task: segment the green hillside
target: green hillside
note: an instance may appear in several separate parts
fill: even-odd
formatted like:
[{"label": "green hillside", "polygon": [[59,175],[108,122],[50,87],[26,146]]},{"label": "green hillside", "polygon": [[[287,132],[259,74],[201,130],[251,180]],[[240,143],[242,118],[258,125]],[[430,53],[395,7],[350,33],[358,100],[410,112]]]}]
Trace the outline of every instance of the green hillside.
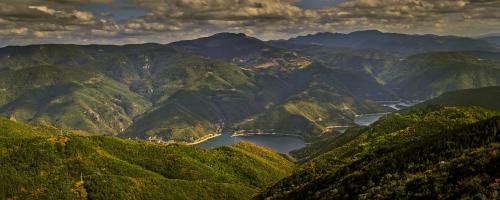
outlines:
[{"label": "green hillside", "polygon": [[[156,136],[166,140],[192,142],[207,135],[214,133],[222,122],[230,126],[298,104],[310,104],[310,111],[322,109],[321,116],[308,112],[290,112],[308,118],[305,123],[318,123],[310,117],[321,117],[317,131],[329,126],[345,122],[353,117],[342,118],[338,116],[351,116],[355,112],[373,112],[383,109],[375,103],[364,99],[376,99],[381,96],[390,96],[377,82],[370,77],[347,71],[336,71],[315,63],[305,62],[309,59],[294,52],[273,47],[259,40],[239,35],[223,34],[194,41],[185,41],[189,47],[198,49],[211,42],[224,46],[234,45],[229,41],[238,41],[248,49],[237,52],[231,60],[232,64],[219,60],[213,60],[184,52],[185,48],[178,47],[179,43],[169,45],[149,44],[116,46],[96,45],[34,45],[22,47],[7,47],[0,49],[0,113],[9,118],[28,123],[49,125],[99,134],[116,135],[134,138],[145,138]],[[249,129],[273,129],[281,131],[287,131],[286,127],[272,124],[263,126],[259,125],[245,127]],[[299,130],[304,135],[316,135],[308,132],[308,128]],[[333,100],[333,104],[320,99],[324,97]],[[244,59],[233,63],[235,57]],[[269,66],[260,65],[270,62]]]},{"label": "green hillside", "polygon": [[70,129],[76,129],[101,134],[107,134],[111,135],[119,133],[132,124],[133,118],[144,112],[151,106],[150,102],[143,97],[130,91],[125,85],[101,75],[77,70],[71,70],[53,66],[38,66],[4,72],[0,76],[0,87],[4,88],[0,95],[5,98],[4,103],[0,105],[0,112],[11,119],[36,124],[45,124]]},{"label": "green hillside", "polygon": [[[237,67],[222,62],[206,59],[161,45],[151,44],[141,45],[109,46],[92,45],[88,46],[66,45],[36,45],[24,47],[7,47],[0,50],[0,67],[7,72],[1,75],[6,77],[0,81],[0,98],[3,104],[0,110],[2,114],[16,120],[38,124],[48,124],[66,128],[82,130],[95,133],[116,135],[123,132],[136,122],[136,126],[129,129],[138,131],[125,136],[145,137],[157,134],[165,129],[176,130],[169,139],[184,140],[192,137],[197,138],[215,131],[220,120],[235,120],[259,111],[259,108],[248,113],[239,113],[238,110],[255,108],[242,103],[237,98],[251,98],[250,89],[256,90],[252,78]],[[205,107],[192,104],[191,98],[184,102],[187,92],[212,105]],[[217,96],[233,106],[225,109],[210,98]],[[178,116],[175,110],[179,109],[175,102],[183,102],[184,115]],[[236,100],[223,98],[226,93],[236,96]],[[169,110],[159,116],[154,114],[156,110]],[[132,121],[142,113],[152,116],[141,117],[136,121]],[[212,107],[222,111],[212,116]],[[142,124],[140,118],[151,120]],[[197,127],[195,131],[186,130],[192,127]]]},{"label": "green hillside", "polygon": [[467,89],[499,85],[500,75],[500,62],[476,57],[465,53],[444,52],[440,53],[429,53],[412,56],[404,60],[401,64],[392,67],[392,70],[388,70],[384,73],[380,74],[380,78],[386,81],[389,87],[395,90],[396,93],[407,99],[425,99],[437,96],[445,92],[454,90]]},{"label": "green hillside", "polygon": [[413,109],[393,114],[368,127],[357,130],[352,130],[338,136],[327,145],[319,145],[323,153],[317,154],[309,161],[303,164],[297,172],[260,194],[257,199],[269,198],[274,199],[339,199],[343,198],[364,199],[378,199],[425,198],[429,199],[454,198],[473,198],[496,199],[500,188],[497,181],[500,176],[498,168],[499,162],[500,141],[498,135],[500,124],[499,111],[491,111],[475,107],[467,108],[443,107],[428,107],[417,109]]},{"label": "green hillside", "polygon": [[214,59],[220,59],[237,65],[246,68],[255,69],[265,73],[274,72],[288,72],[307,67],[313,62],[310,59],[287,49],[280,48],[270,45],[265,42],[241,33],[219,33],[214,35],[197,39],[174,42],[167,45],[171,47],[180,49],[200,55],[204,57],[208,57]]},{"label": "green hillside", "polygon": [[149,142],[126,140],[104,136],[80,136],[48,127],[34,127],[13,122],[4,118],[0,118],[0,189],[0,198],[5,199],[246,199],[261,188],[273,183],[290,173],[294,164],[282,156],[267,149],[261,148],[249,143],[241,143],[236,145],[209,150],[183,145],[162,145]]},{"label": "green hillside", "polygon": [[445,93],[435,98],[422,103],[422,104],[418,106],[435,105],[461,106],[480,106],[485,108],[496,109],[500,109],[500,87],[487,87],[475,89],[471,89],[454,91]]},{"label": "green hillside", "polygon": [[311,57],[321,62],[327,67],[332,68],[353,71],[357,73],[366,73],[373,76],[379,83],[383,85],[383,81],[378,79],[378,75],[399,62],[404,57],[402,55],[388,51],[373,49],[361,49],[342,47],[338,47],[326,46],[318,44],[300,44],[283,41],[272,41],[271,44],[285,48],[292,49]]},{"label": "green hillside", "polygon": [[[385,112],[389,110],[369,100],[364,100],[370,95],[359,97],[366,93],[360,90],[355,90],[364,87],[357,85],[348,86],[342,78],[349,78],[350,73],[338,70],[332,70],[319,67],[310,77],[305,88],[296,94],[290,97],[283,103],[253,118],[250,118],[236,125],[236,129],[249,130],[257,130],[303,135],[306,139],[319,136],[331,126],[338,126],[353,125],[353,120],[356,114],[361,113],[370,113]],[[364,83],[357,83],[362,84],[367,82],[359,81]]]}]

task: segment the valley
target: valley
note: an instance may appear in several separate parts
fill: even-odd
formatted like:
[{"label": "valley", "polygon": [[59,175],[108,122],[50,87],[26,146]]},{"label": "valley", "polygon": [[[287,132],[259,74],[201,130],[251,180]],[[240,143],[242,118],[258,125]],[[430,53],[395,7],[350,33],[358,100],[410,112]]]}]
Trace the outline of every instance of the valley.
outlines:
[{"label": "valley", "polygon": [[162,44],[96,45],[49,44],[0,47],[0,116],[0,140],[1,198],[14,199],[337,199],[463,198],[480,194],[487,199],[498,198],[498,169],[500,98],[500,48],[490,40],[450,36],[398,34],[371,30],[348,33],[320,33],[279,40],[266,41],[241,33],[219,33],[205,37]]}]

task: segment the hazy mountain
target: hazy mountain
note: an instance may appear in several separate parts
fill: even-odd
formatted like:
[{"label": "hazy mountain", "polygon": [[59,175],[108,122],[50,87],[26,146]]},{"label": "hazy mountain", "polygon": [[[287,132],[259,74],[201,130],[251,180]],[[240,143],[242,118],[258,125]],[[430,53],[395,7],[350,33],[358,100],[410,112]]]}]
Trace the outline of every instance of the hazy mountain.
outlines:
[{"label": "hazy mountain", "polygon": [[[258,129],[303,135],[307,138],[311,136],[318,136],[330,126],[351,125],[356,114],[361,113],[368,113],[385,112],[389,110],[372,101],[366,99],[369,98],[389,99],[394,98],[382,88],[368,75],[363,80],[359,75],[349,71],[333,70],[328,69],[323,66],[310,67],[311,75],[305,88],[296,94],[289,97],[284,103],[280,104],[260,115],[246,120],[241,123],[237,124],[237,128],[247,130],[253,130]],[[381,91],[375,95],[375,91]]]},{"label": "hazy mountain", "polygon": [[198,39],[175,42],[167,45],[172,47],[177,48],[206,57],[216,59],[220,59],[237,65],[243,67],[258,70],[285,72],[293,71],[297,69],[308,67],[313,61],[292,51],[285,49],[272,46],[258,39],[239,33],[220,33],[212,36]]},{"label": "hazy mountain", "polygon": [[[214,40],[223,49],[234,47],[230,41],[244,41],[237,48],[246,48],[252,51],[242,51],[237,54],[238,58],[252,56],[260,59],[264,62],[272,62],[271,67],[254,66],[249,62],[229,64],[225,62],[202,57],[185,52],[185,48],[174,45],[145,44],[139,45],[111,46],[91,45],[87,46],[69,45],[35,45],[23,47],[8,47],[0,49],[0,68],[4,77],[0,83],[0,111],[4,115],[20,121],[57,126],[101,134],[120,134],[124,137],[133,137],[146,138],[150,136],[158,136],[166,140],[192,141],[215,132],[221,122],[225,122],[227,126],[244,121],[282,107],[290,101],[307,101],[321,97],[321,95],[308,96],[310,88],[316,85],[321,85],[323,93],[335,98],[335,107],[329,106],[325,107],[325,112],[336,113],[324,116],[323,127],[341,123],[349,123],[355,113],[382,111],[382,107],[364,99],[378,99],[394,98],[393,95],[369,76],[342,70],[327,68],[293,51],[275,48],[257,39],[237,34],[219,34],[196,42],[185,41],[181,43],[196,43],[190,47],[202,49]],[[315,101],[314,106],[320,107],[327,104]],[[262,47],[271,48],[270,52],[262,51]],[[272,125],[270,129],[281,129]],[[218,53],[216,49],[207,52]],[[223,56],[227,52],[218,52]],[[337,116],[349,116],[344,119]],[[322,75],[321,81],[316,79]],[[329,73],[330,77],[322,76]],[[257,54],[251,49],[257,49]]]},{"label": "hazy mountain", "polygon": [[500,85],[500,62],[496,60],[483,59],[466,53],[444,52],[428,53],[411,56],[407,58],[397,65],[394,66],[390,69],[378,76],[385,81],[390,88],[393,88],[396,93],[405,98],[410,99],[424,99],[437,96],[445,92],[449,91]]},{"label": "hazy mountain", "polygon": [[315,44],[334,47],[343,47],[367,49],[368,48],[400,53],[407,55],[433,51],[463,51],[467,50],[490,51],[498,50],[498,48],[494,45],[484,41],[470,38],[450,36],[424,35],[411,35],[395,33],[384,33],[374,30],[369,30],[365,31],[358,31],[347,34],[337,33],[331,33],[327,32],[295,37],[286,41],[288,42],[300,44]]},{"label": "hazy mountain", "polygon": [[[390,91],[386,90],[378,83],[373,80],[368,80],[365,74],[353,73],[347,74],[346,70],[338,71],[335,69],[345,69],[350,62],[354,62],[361,57],[366,55],[366,53],[359,53],[359,56],[349,53],[354,56],[347,61],[343,61],[333,58],[331,62],[325,62],[321,59],[327,56],[331,58],[329,53],[333,48],[325,49],[313,47],[305,49],[298,47],[295,48],[286,44],[282,46],[277,43],[267,43],[257,39],[242,34],[228,33],[220,33],[209,37],[192,40],[176,42],[169,44],[169,46],[176,47],[204,56],[217,59],[222,59],[237,65],[246,67],[255,72],[261,74],[268,74],[281,79],[288,79],[290,75],[300,71],[319,73],[342,74],[348,76],[341,83],[348,87],[354,83],[365,84],[365,86],[372,86],[372,88],[360,87],[356,88],[352,87],[348,89],[359,97],[364,95],[364,98],[373,99],[381,98],[379,94],[383,94],[384,97],[391,98]],[[333,60],[344,65],[341,67],[332,67]],[[382,52],[380,55],[374,55],[366,59],[371,61],[370,58],[382,56]],[[367,89],[362,92],[356,92],[361,88]],[[320,52],[329,52],[322,56]],[[343,75],[339,75],[335,77],[340,79]],[[347,51],[341,51],[345,54],[349,54]],[[376,63],[382,61],[372,61]],[[291,80],[292,83],[297,80]]]},{"label": "hazy mountain", "polygon": [[478,106],[491,109],[500,109],[500,86],[496,86],[494,87],[488,87],[473,89],[461,90],[449,92],[443,94],[433,99],[424,102],[418,106],[436,105],[459,106]]},{"label": "hazy mountain", "polygon": [[488,36],[490,37],[486,37],[480,38],[481,40],[489,42],[500,46],[500,36]]},{"label": "hazy mountain", "polygon": [[[495,52],[475,51],[471,53],[428,53],[411,56],[405,59],[403,55],[376,49],[360,49],[349,47],[334,47],[303,44],[288,41],[266,42],[241,34],[221,33],[209,37],[172,43],[167,45],[147,44],[117,46],[99,45],[34,45],[22,47],[8,47],[0,49],[0,69],[3,77],[0,81],[0,112],[11,119],[38,124],[44,124],[85,131],[98,134],[108,134],[142,138],[157,136],[163,139],[190,142],[216,132],[223,121],[227,127],[248,130],[262,130],[297,133],[308,137],[317,136],[330,126],[351,124],[355,114],[382,112],[388,111],[372,100],[422,99],[433,97],[447,91],[470,88],[498,85],[498,65]],[[369,31],[349,34],[358,37],[366,37],[384,33]],[[290,126],[290,120],[296,122],[296,126]]]},{"label": "hazy mountain", "polygon": [[379,85],[383,88],[376,91],[386,90],[386,96],[392,92],[401,98],[412,99],[425,99],[439,95],[444,92],[462,89],[473,88],[498,85],[498,69],[500,62],[500,56],[499,52],[485,51],[441,52],[431,52],[413,55],[407,57],[403,55],[386,51],[375,49],[358,49],[347,47],[333,47],[314,44],[300,44],[287,41],[274,41],[270,44],[284,48],[292,49],[310,57],[321,63],[329,68],[350,71],[360,76],[370,77],[379,84],[369,84],[373,86]]}]

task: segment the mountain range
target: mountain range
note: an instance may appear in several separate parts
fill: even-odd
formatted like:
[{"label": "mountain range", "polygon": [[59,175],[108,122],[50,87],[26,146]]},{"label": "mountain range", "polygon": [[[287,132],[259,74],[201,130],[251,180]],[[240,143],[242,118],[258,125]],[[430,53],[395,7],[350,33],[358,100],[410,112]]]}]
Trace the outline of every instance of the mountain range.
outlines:
[{"label": "mountain range", "polygon": [[377,102],[404,99],[429,99],[448,91],[498,85],[500,75],[498,47],[482,40],[449,36],[393,34],[376,31],[361,31],[348,34],[322,33],[278,41],[263,41],[243,34],[221,33],[208,37],[165,44],[144,44],[119,46],[103,45],[47,45],[13,46],[0,49],[0,113],[13,120],[35,124],[48,125],[100,135],[116,135],[128,138],[143,138],[158,137],[166,141],[194,142],[209,135],[215,135],[222,125],[229,129],[270,131],[303,135],[306,139],[317,137],[331,126],[352,125],[355,115],[366,113],[386,112],[391,110]]},{"label": "mountain range", "polygon": [[[0,120],[0,199],[470,199],[498,199],[500,188],[500,82],[500,51],[498,45],[488,40],[451,36],[395,34],[369,30],[346,34],[320,33],[283,40],[263,41],[240,33],[221,33],[207,37],[164,44],[96,45],[43,44],[0,48]],[[308,145],[284,155],[271,149],[246,142],[214,148],[203,148],[193,145],[226,132],[245,133],[274,133],[298,136]],[[381,115],[374,124],[358,125],[356,120],[365,114]],[[388,103],[404,103],[413,100],[422,102],[414,106],[389,107]],[[346,128],[345,132],[336,128]]]}]

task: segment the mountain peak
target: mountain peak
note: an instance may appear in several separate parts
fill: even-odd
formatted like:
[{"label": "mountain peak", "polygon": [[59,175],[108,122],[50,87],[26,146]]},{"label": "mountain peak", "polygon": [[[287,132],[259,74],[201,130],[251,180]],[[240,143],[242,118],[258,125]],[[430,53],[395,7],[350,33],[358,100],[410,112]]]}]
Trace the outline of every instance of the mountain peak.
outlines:
[{"label": "mountain peak", "polygon": [[247,35],[243,33],[239,33],[225,32],[220,32],[222,33],[217,33],[209,37],[248,37]]},{"label": "mountain peak", "polygon": [[374,30],[367,30],[355,31],[348,34],[350,35],[368,35],[379,34],[383,34],[383,32],[376,30],[372,29]]}]

